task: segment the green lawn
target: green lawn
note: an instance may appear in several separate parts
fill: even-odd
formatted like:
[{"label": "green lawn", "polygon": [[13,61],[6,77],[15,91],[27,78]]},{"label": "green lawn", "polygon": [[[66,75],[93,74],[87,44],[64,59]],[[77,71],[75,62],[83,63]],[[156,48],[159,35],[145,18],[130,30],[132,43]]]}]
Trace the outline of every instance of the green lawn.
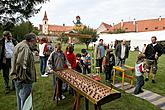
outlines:
[{"label": "green lawn", "polygon": [[[38,63],[36,64],[37,70],[37,81],[33,86],[33,104],[34,110],[71,110],[73,105],[74,100],[73,96],[68,94],[67,92],[65,93],[66,99],[61,101],[60,102],[58,106],[56,106],[56,103],[52,99],[53,94],[52,77],[50,76],[46,78],[41,78],[39,72],[39,65]],[[102,105],[102,109],[105,110],[151,110],[159,110],[158,108],[146,101],[142,99],[138,98],[135,97],[122,91],[120,91],[121,93],[121,98],[118,99],[108,103],[104,105]],[[164,96],[165,96],[165,91],[164,80],[165,76],[164,72],[165,70],[164,65],[165,59],[165,55],[164,55],[160,57],[159,62],[159,66],[158,73],[156,79],[157,83],[152,85],[151,80],[145,84],[144,88],[160,94]],[[14,91],[5,96],[4,93],[4,89],[2,77],[2,74],[0,74],[0,110],[16,110],[16,100],[15,93]],[[135,62],[137,54],[139,54],[136,52],[131,52],[129,58],[126,63],[131,66],[133,66]],[[85,46],[80,45],[76,45],[78,46],[75,46],[75,53],[77,53],[80,49],[81,48],[85,48]],[[84,98],[82,98],[81,103],[81,110],[84,110]],[[90,102],[90,110],[93,110],[94,108],[92,104]],[[90,51],[89,51],[90,53],[92,52]]]}]

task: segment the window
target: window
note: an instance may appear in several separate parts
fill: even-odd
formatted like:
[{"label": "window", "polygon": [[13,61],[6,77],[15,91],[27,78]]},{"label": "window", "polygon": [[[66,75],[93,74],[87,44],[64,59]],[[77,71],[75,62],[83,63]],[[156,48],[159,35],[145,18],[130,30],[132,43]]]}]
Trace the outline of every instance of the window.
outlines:
[{"label": "window", "polygon": [[128,28],[125,28],[125,30],[128,30]]},{"label": "window", "polygon": [[45,23],[46,25],[46,20]]},{"label": "window", "polygon": [[155,29],[158,29],[158,27],[155,27]]},{"label": "window", "polygon": [[148,30],[148,28],[145,28],[145,30]]},{"label": "window", "polygon": [[165,29],[165,27],[162,28]]}]

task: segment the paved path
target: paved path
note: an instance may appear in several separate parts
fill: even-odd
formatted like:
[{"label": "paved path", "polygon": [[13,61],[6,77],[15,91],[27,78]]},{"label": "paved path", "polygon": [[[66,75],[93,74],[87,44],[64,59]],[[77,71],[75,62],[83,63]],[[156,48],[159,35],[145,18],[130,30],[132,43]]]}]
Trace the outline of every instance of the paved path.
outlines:
[{"label": "paved path", "polygon": [[[143,88],[144,92],[137,95],[134,94],[134,91],[135,87],[130,87],[132,86],[128,83],[125,83],[124,86],[125,92],[128,93],[129,93],[137,97],[139,97],[148,101],[156,106],[158,106],[160,109],[165,110],[165,97],[160,95],[144,89]],[[120,89],[122,89],[121,83],[118,83],[114,85],[116,87]]]}]

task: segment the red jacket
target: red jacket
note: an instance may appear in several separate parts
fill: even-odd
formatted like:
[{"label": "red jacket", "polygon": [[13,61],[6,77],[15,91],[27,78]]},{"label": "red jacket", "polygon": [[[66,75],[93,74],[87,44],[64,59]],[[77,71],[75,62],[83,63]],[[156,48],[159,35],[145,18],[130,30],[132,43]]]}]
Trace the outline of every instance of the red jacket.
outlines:
[{"label": "red jacket", "polygon": [[66,50],[64,53],[64,54],[66,58],[70,64],[72,69],[76,69],[77,64],[76,63],[76,57],[74,53],[69,53],[68,55]]}]

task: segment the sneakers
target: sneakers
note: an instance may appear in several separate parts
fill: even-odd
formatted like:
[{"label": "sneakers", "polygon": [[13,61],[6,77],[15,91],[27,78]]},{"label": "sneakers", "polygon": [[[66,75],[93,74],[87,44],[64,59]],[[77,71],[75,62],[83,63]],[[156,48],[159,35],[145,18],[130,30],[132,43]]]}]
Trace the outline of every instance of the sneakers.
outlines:
[{"label": "sneakers", "polygon": [[[61,100],[58,96],[58,99],[59,101],[65,99],[65,96],[63,95],[61,95]],[[57,100],[57,97],[55,97],[55,100]]]},{"label": "sneakers", "polygon": [[45,73],[44,75],[41,75],[41,77],[48,77],[48,74]]},{"label": "sneakers", "polygon": [[63,95],[61,95],[62,100],[65,99],[65,96]]},{"label": "sneakers", "polygon": [[146,78],[145,81],[148,81],[149,79],[150,78]]}]

